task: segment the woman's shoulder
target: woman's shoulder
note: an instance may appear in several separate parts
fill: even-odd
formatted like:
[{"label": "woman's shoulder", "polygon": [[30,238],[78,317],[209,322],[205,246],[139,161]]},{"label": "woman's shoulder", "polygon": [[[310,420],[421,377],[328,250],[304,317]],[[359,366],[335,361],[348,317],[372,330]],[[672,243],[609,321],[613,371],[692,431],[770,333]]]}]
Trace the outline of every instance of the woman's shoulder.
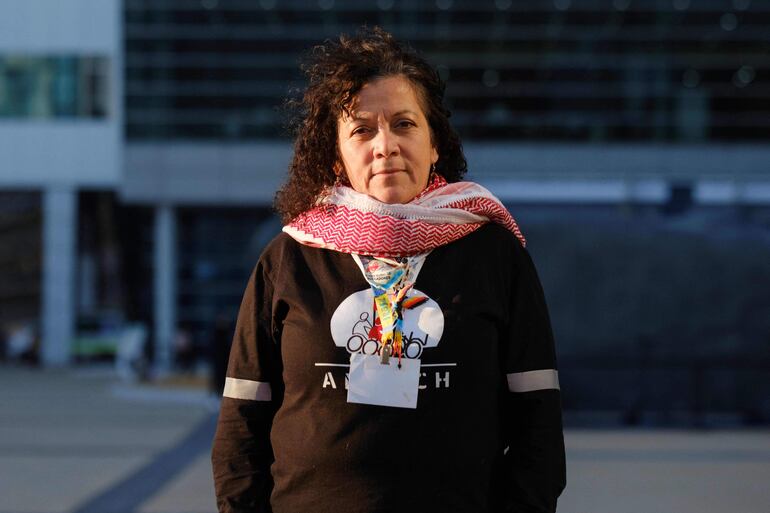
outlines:
[{"label": "woman's shoulder", "polygon": [[273,237],[273,239],[267,244],[263,250],[260,258],[269,257],[276,255],[284,255],[288,252],[296,252],[299,248],[300,244],[283,231],[281,231]]},{"label": "woman's shoulder", "polygon": [[509,251],[518,254],[526,251],[519,238],[511,231],[501,224],[491,222],[485,224],[470,235],[468,242],[480,250],[484,248]]},{"label": "woman's shoulder", "polygon": [[259,264],[270,272],[280,269],[287,271],[294,271],[300,268],[307,267],[316,268],[336,261],[333,257],[337,252],[300,243],[285,232],[280,232],[266,245],[259,259]]},{"label": "woman's shoulder", "polygon": [[481,266],[489,271],[507,269],[517,269],[525,258],[526,251],[515,234],[503,226],[496,223],[486,223],[469,234],[436,250],[432,260],[444,262],[449,266]]},{"label": "woman's shoulder", "polygon": [[278,232],[263,249],[255,266],[257,268],[262,268],[264,272],[270,274],[276,269],[281,267],[283,263],[286,263],[296,259],[299,255],[301,245],[284,232]]}]

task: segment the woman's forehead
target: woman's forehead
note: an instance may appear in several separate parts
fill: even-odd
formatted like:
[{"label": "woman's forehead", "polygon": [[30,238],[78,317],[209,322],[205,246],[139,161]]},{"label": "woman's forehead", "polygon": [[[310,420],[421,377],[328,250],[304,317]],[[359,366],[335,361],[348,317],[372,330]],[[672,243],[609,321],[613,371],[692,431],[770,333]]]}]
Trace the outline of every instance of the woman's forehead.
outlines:
[{"label": "woman's forehead", "polygon": [[416,89],[409,80],[401,76],[394,76],[376,79],[365,84],[351,102],[347,112],[340,116],[347,121],[353,121],[359,119],[367,119],[379,115],[380,111],[390,116],[408,114],[420,116],[424,114]]}]

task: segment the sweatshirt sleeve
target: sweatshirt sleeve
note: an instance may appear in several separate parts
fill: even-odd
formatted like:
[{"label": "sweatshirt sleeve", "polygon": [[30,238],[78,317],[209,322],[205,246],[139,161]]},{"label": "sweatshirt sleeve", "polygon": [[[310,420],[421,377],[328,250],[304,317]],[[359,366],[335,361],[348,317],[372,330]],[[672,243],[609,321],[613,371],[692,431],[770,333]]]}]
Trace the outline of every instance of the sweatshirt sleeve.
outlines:
[{"label": "sweatshirt sleeve", "polygon": [[509,320],[502,345],[505,382],[502,400],[502,425],[505,450],[498,478],[498,488],[501,492],[502,511],[509,513],[543,513],[556,511],[557,499],[566,485],[566,468],[562,424],[560,393],[553,336],[543,290],[534,265],[528,251],[517,244]]},{"label": "sweatshirt sleeve", "polygon": [[231,348],[225,385],[212,451],[212,465],[218,511],[222,513],[265,513],[271,511],[270,496],[273,485],[270,469],[273,459],[270,434],[273,417],[282,396],[282,386],[277,326],[273,324],[272,287],[259,263],[250,277],[241,304]]}]

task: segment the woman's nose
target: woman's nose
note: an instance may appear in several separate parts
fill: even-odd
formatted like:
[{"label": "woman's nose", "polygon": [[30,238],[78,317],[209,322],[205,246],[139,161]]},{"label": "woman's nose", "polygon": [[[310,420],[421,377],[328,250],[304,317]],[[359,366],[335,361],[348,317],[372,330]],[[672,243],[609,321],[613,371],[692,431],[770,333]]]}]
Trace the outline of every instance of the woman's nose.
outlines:
[{"label": "woman's nose", "polygon": [[388,128],[381,128],[377,133],[374,139],[374,148],[373,148],[375,157],[380,158],[387,158],[398,154],[399,150],[397,138]]}]

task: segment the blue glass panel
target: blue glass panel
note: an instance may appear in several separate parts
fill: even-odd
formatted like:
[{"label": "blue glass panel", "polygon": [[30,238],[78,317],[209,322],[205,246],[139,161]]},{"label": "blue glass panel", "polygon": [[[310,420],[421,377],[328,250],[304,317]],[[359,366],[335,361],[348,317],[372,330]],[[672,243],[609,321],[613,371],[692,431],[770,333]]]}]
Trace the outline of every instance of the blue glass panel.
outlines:
[{"label": "blue glass panel", "polygon": [[106,106],[108,102],[108,59],[104,57],[59,55],[51,56],[0,55],[0,118],[103,118],[107,116]]}]

